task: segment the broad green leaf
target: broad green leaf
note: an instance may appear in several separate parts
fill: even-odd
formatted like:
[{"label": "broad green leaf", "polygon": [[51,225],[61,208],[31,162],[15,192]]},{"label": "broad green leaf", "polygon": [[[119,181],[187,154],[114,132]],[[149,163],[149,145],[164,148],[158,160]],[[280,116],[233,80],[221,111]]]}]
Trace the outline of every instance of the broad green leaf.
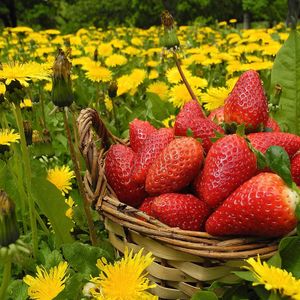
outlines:
[{"label": "broad green leaf", "polygon": [[275,94],[276,87],[280,87],[281,91],[278,109],[274,111],[273,116],[279,124],[281,128],[287,128],[288,132],[300,135],[300,35],[296,30],[292,30],[288,38],[277,54],[272,70],[271,77],[271,90],[272,94],[271,101],[274,105],[278,100],[278,95]]},{"label": "broad green leaf", "polygon": [[26,300],[28,296],[27,293],[28,286],[21,280],[14,280],[8,287],[7,293],[8,297],[8,300]]},{"label": "broad green leaf", "polygon": [[265,289],[263,285],[261,285],[253,287],[253,289],[259,298],[261,300],[265,300],[269,299],[270,293],[270,292]]},{"label": "broad green leaf", "polygon": [[56,241],[59,245],[73,242],[73,239],[70,233],[70,231],[73,225],[71,220],[64,215],[68,207],[65,202],[65,200],[60,191],[51,183],[42,177],[32,177],[32,194],[35,200],[41,211],[49,220],[52,226],[55,233]]},{"label": "broad green leaf", "polygon": [[271,265],[275,267],[281,268],[282,261],[279,252],[275,252],[277,253],[274,255],[267,261],[268,265]]},{"label": "broad green leaf", "polygon": [[297,279],[300,279],[300,254],[299,256],[300,250],[300,239],[297,235],[293,237],[289,237],[282,239],[279,245],[279,250],[282,261],[282,268],[286,269],[287,271],[292,273]]},{"label": "broad green leaf", "polygon": [[231,272],[233,273],[242,279],[245,279],[243,280],[254,282],[255,280],[255,278],[252,272],[250,271],[235,271]]},{"label": "broad green leaf", "polygon": [[191,300],[218,300],[218,298],[214,292],[208,291],[200,291],[196,292],[192,297]]},{"label": "broad green leaf", "polygon": [[292,187],[293,182],[290,170],[290,161],[289,157],[287,153],[282,147],[278,146],[272,146],[267,149],[265,155],[268,165],[272,171],[278,174],[285,182],[289,187]]},{"label": "broad green leaf", "polygon": [[109,252],[105,250],[100,247],[94,247],[87,244],[79,243],[81,242],[77,241],[71,244],[67,244],[62,246],[63,254],[65,258],[74,270],[83,274],[84,274],[88,279],[90,275],[95,276],[99,276],[99,269],[96,267],[97,259],[104,257],[110,261],[112,258]]},{"label": "broad green leaf", "polygon": [[68,278],[64,289],[55,299],[55,300],[76,299],[82,299],[82,291],[83,287],[87,280],[85,279],[83,274],[77,273],[75,273]]}]

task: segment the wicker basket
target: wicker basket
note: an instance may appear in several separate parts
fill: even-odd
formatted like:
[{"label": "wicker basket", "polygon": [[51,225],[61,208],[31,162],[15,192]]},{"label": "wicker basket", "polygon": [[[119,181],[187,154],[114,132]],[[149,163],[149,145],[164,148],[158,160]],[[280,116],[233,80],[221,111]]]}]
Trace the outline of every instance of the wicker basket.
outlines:
[{"label": "wicker basket", "polygon": [[90,202],[103,218],[108,232],[110,241],[117,250],[123,254],[125,247],[137,251],[142,248],[153,253],[155,260],[148,269],[149,278],[158,285],[150,292],[162,299],[188,299],[199,289],[216,280],[231,284],[239,280],[230,272],[241,268],[244,264],[244,259],[259,254],[263,258],[271,257],[277,251],[278,240],[248,237],[238,238],[228,238],[211,236],[205,232],[200,232],[181,230],[177,228],[171,228],[155,219],[136,209],[120,202],[113,191],[107,183],[104,173],[104,163],[105,153],[111,143],[122,143],[126,145],[126,141],[114,137],[105,127],[95,110],[87,108],[81,111],[77,121],[80,141],[80,150],[85,160],[87,168],[84,179],[85,189]]}]

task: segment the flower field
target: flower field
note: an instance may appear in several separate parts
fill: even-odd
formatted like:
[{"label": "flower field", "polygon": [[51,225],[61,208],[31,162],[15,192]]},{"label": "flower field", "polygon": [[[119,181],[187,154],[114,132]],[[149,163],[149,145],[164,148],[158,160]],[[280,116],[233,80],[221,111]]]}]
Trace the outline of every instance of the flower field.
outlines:
[{"label": "flower field", "polygon": [[[250,70],[256,71],[262,81],[270,115],[280,126],[279,130],[300,136],[299,97],[300,76],[299,67],[300,40],[296,29],[289,29],[282,22],[271,28],[239,29],[236,19],[220,22],[213,27],[181,26],[175,29],[180,46],[166,47],[166,30],[162,27],[152,27],[148,29],[113,27],[106,30],[95,28],[81,29],[72,34],[64,34],[55,29],[36,31],[28,27],[4,28],[0,35],[0,299],[36,299],[40,300],[63,299],[99,299],[116,300],[159,299],[149,291],[157,286],[143,273],[155,259],[151,254],[127,249],[121,259],[109,241],[102,218],[93,210],[85,188],[84,176],[87,166],[81,154],[77,120],[81,110],[87,108],[95,109],[111,134],[120,139],[128,139],[130,135],[130,124],[136,119],[147,121],[155,128],[173,128],[176,118],[190,100],[194,97],[206,116],[223,106],[242,74]],[[235,280],[231,282],[212,281],[204,283],[201,289],[190,299],[300,299],[299,247],[300,240],[295,230],[292,235],[281,240],[279,248],[270,259],[264,261],[257,257],[243,260],[244,265],[234,274]],[[298,192],[297,186],[292,181],[289,170],[290,158],[280,151],[280,160],[271,156],[267,158],[270,170],[280,169],[278,173]]]}]

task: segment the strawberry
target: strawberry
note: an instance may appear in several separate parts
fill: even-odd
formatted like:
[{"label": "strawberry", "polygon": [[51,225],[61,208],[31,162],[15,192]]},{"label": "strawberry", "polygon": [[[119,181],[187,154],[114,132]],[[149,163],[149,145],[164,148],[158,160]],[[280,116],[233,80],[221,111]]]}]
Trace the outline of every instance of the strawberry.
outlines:
[{"label": "strawberry", "polygon": [[246,129],[249,131],[254,131],[258,130],[261,125],[265,125],[268,119],[268,106],[267,99],[265,95],[261,80],[258,73],[254,70],[250,70],[243,73],[238,80],[229,96],[225,101],[224,110],[224,118],[226,123],[230,123],[245,124]]},{"label": "strawberry", "polygon": [[224,106],[222,106],[217,108],[212,111],[211,112],[208,116],[208,120],[209,119],[219,125],[223,123],[224,121]]},{"label": "strawberry", "polygon": [[299,186],[300,186],[300,152],[298,151],[293,157],[291,161],[291,174],[294,182]]},{"label": "strawberry", "polygon": [[215,132],[224,133],[223,129],[212,121],[207,118],[202,114],[200,114],[200,110],[202,111],[199,103],[193,100],[184,105],[180,112],[176,117],[174,127],[175,135],[182,136],[187,136],[188,129],[192,130],[194,138],[201,138],[203,147],[206,153],[207,153],[212,144],[211,138],[215,137]]},{"label": "strawberry", "polygon": [[170,142],[168,146],[164,149],[150,167],[146,179],[146,191],[151,195],[156,195],[164,193],[176,192],[187,186],[198,173],[203,162],[203,149],[200,143],[196,139],[189,137],[181,137]]},{"label": "strawberry", "polygon": [[258,133],[253,133],[248,135],[248,138],[254,148],[262,152],[263,153],[265,153],[267,149],[271,146],[280,146],[284,148],[291,158],[300,148],[300,137],[296,135],[290,133],[278,132],[262,132]]},{"label": "strawberry", "polygon": [[227,235],[243,235],[267,237],[279,237],[287,234],[295,228],[297,221],[295,214],[295,209],[296,205],[299,201],[299,195],[294,191],[287,187],[284,182],[277,174],[269,173],[260,173],[246,182],[233,192],[213,214],[208,219],[205,226],[206,230],[209,234],[222,236]]},{"label": "strawberry", "polygon": [[198,180],[196,179],[195,187],[197,195],[201,195],[206,203],[213,208],[218,206],[220,204],[238,187],[244,182],[256,174],[257,169],[256,164],[256,156],[249,148],[247,143],[244,138],[243,138],[238,135],[234,134],[225,136],[214,143],[207,155],[203,170]]},{"label": "strawberry", "polygon": [[[143,211],[145,213],[150,216],[153,216],[152,207],[153,202],[155,198],[156,197],[148,197],[146,198],[145,198],[141,205],[140,204],[139,210]],[[139,216],[138,218],[145,221],[145,218]]]},{"label": "strawberry", "polygon": [[146,193],[143,185],[138,184],[132,180],[132,172],[134,163],[135,155],[134,151],[131,148],[124,145],[112,145],[108,151],[105,162],[105,173],[108,183],[112,188],[116,194],[119,200],[131,206],[138,207],[146,196]]},{"label": "strawberry", "polygon": [[152,205],[153,216],[162,222],[172,227],[178,227],[184,230],[191,230],[198,231],[203,229],[203,225],[205,221],[210,213],[210,210],[206,203],[202,201],[194,196],[189,194],[166,193],[154,198]]},{"label": "strawberry", "polygon": [[156,127],[155,129],[148,121],[143,121],[138,119],[134,119],[133,121],[129,123],[129,127],[130,145],[133,150],[133,151],[137,152],[141,147],[150,134],[151,134],[156,131]]},{"label": "strawberry", "polygon": [[269,117],[268,118],[267,122],[265,126],[265,131],[277,132],[281,132],[281,129],[279,125],[273,118]]},{"label": "strawberry", "polygon": [[150,166],[154,160],[161,152],[174,138],[174,133],[173,129],[169,128],[161,128],[150,135],[146,141],[145,141],[143,146],[141,147],[137,153],[134,166],[133,175],[133,180],[139,183],[144,184],[145,182],[147,173]]}]

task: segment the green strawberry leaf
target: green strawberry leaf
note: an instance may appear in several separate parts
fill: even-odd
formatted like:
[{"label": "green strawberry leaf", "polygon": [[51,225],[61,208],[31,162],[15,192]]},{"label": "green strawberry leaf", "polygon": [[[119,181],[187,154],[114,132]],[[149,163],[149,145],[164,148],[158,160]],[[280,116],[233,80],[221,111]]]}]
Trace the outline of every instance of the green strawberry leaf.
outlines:
[{"label": "green strawberry leaf", "polygon": [[257,166],[259,170],[264,170],[262,169],[266,168],[267,164],[266,158],[263,153],[254,148],[251,143],[249,139],[246,137],[245,139],[247,143],[250,150],[255,154],[257,161]]},{"label": "green strawberry leaf", "polygon": [[238,135],[242,137],[246,136],[245,135],[245,125],[244,123],[242,124],[237,126],[236,133]]},{"label": "green strawberry leaf", "polygon": [[[288,132],[300,135],[300,57],[300,35],[296,30],[292,30],[288,38],[277,54],[274,63],[271,74],[271,103],[275,106],[279,105],[272,114],[274,118],[279,124],[281,128],[287,128]],[[278,92],[278,87],[280,87],[280,95]]]},{"label": "green strawberry leaf", "polygon": [[213,292],[209,291],[200,291],[196,292],[192,297],[191,300],[218,300],[218,299],[217,295]]},{"label": "green strawberry leaf", "polygon": [[232,273],[234,274],[240,278],[244,280],[252,282],[256,281],[256,280],[252,272],[250,271],[233,271]]},{"label": "green strawberry leaf", "polygon": [[223,134],[218,131],[214,130],[215,137],[210,138],[210,139],[213,143],[220,139],[224,137],[224,134]]},{"label": "green strawberry leaf", "polygon": [[287,153],[282,147],[278,146],[270,146],[267,150],[265,155],[268,165],[272,171],[279,175],[285,182],[289,187],[293,187],[293,182],[290,170],[290,161],[289,157]]},{"label": "green strawberry leaf", "polygon": [[194,134],[192,129],[190,128],[189,127],[186,131],[186,136],[189,137],[194,137]]}]

